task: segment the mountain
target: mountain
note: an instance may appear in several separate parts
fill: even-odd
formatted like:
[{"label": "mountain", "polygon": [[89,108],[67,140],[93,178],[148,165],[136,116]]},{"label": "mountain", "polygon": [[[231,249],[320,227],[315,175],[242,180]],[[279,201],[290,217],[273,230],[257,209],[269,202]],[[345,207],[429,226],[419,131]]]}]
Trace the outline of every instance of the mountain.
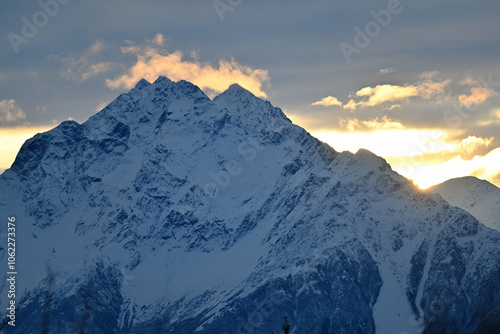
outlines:
[{"label": "mountain", "polygon": [[[144,80],[81,125],[71,120],[26,141],[11,168],[0,176],[0,217],[16,217],[17,322],[14,328],[5,321],[0,329],[6,333],[150,333],[190,334],[280,333],[284,315],[288,318],[293,333],[492,333],[500,327],[500,292],[497,287],[500,275],[500,234],[480,224],[470,213],[450,205],[438,195],[422,191],[396,172],[381,158],[365,150],[339,153],[290,122],[282,111],[235,84],[211,101],[197,86],[185,81],[173,82],[161,76],[152,84]],[[7,267],[9,253],[5,246],[0,251],[2,269]],[[0,294],[4,297],[10,288],[5,272]],[[10,300],[1,297],[0,309],[5,311]],[[1,228],[4,243],[7,222]]]},{"label": "mountain", "polygon": [[486,180],[481,180],[474,177],[463,177],[449,180],[428,189],[430,191],[438,194],[451,204],[461,208],[469,212],[483,224],[500,232],[500,189]]}]

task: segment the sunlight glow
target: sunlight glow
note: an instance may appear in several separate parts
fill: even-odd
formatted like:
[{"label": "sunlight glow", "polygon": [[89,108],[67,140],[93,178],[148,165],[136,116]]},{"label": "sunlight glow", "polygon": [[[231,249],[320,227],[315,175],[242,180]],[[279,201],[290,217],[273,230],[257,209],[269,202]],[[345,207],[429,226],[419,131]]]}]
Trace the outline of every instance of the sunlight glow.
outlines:
[{"label": "sunlight glow", "polygon": [[492,139],[484,139],[471,136],[463,140],[451,140],[452,136],[451,131],[441,130],[392,129],[369,132],[351,132],[329,131],[325,130],[312,132],[314,136],[328,144],[338,151],[349,151],[354,153],[361,148],[365,148],[386,159],[394,170],[409,179],[413,180],[415,184],[424,189],[452,178],[472,175],[489,181],[500,187],[500,176],[497,169],[500,164],[500,148],[494,149],[483,156],[477,155],[468,160],[464,158],[465,154],[480,146],[487,146]]},{"label": "sunlight glow", "polygon": [[365,148],[382,157],[389,156],[397,156],[401,157],[406,156],[420,155],[426,153],[432,153],[452,149],[456,146],[446,141],[450,135],[446,131],[409,129],[405,130],[397,129],[392,130],[381,130],[373,132],[358,132],[322,131],[312,132],[312,135],[328,144],[338,151],[349,151],[354,153],[361,148]]},{"label": "sunlight glow", "polygon": [[0,128],[0,173],[9,168],[10,168],[15,159],[16,156],[24,142],[28,139],[34,136],[35,134],[47,131],[54,126],[47,126],[45,127],[27,127],[5,128]]},{"label": "sunlight glow", "polygon": [[406,177],[413,180],[420,188],[424,189],[452,178],[468,176],[475,176],[481,179],[487,180],[495,185],[500,186],[500,176],[498,172],[498,167],[500,164],[500,147],[483,156],[476,156],[470,160],[465,160],[458,156],[438,164],[431,164],[413,165],[405,163],[399,164],[395,161],[388,161],[394,170]]}]

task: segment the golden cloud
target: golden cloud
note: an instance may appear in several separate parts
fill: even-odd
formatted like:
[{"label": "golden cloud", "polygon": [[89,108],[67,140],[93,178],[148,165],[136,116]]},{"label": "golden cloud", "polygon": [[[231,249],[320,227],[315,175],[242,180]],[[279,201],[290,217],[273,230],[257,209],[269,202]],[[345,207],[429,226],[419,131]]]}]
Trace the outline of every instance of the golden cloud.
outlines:
[{"label": "golden cloud", "polygon": [[449,79],[439,82],[435,82],[431,80],[427,80],[421,83],[417,86],[419,91],[419,95],[425,99],[429,99],[433,96],[438,94],[442,94],[444,91],[445,87],[451,83],[451,79]]},{"label": "golden cloud", "polygon": [[324,107],[333,106],[342,106],[342,102],[337,99],[337,98],[330,95],[318,101],[311,104],[313,106],[326,106]]},{"label": "golden cloud", "polygon": [[159,46],[164,46],[165,40],[165,38],[163,34],[158,33],[155,37],[152,42],[155,44]]},{"label": "golden cloud", "polygon": [[470,75],[467,75],[464,79],[459,82],[460,85],[464,85],[475,86],[480,86],[480,84],[478,80],[474,78]]},{"label": "golden cloud", "polygon": [[463,140],[462,140],[458,146],[458,149],[462,152],[467,154],[471,154],[475,153],[478,149],[482,147],[486,147],[486,148],[490,145],[494,138],[493,137],[489,138],[483,138],[474,136],[470,136]]},{"label": "golden cloud", "polygon": [[346,105],[345,103],[344,108],[352,111],[358,108],[369,107],[374,107],[388,102],[403,101],[411,97],[421,97],[425,99],[429,99],[434,95],[443,93],[445,87],[452,81],[448,80],[440,82],[435,82],[431,80],[426,80],[417,84],[395,85],[389,84],[379,85],[372,87],[365,87],[359,90],[355,94],[354,96],[368,98],[360,101],[356,101],[352,98]]},{"label": "golden cloud", "polygon": [[464,106],[469,107],[474,104],[480,104],[486,101],[489,97],[497,95],[498,94],[494,91],[484,87],[471,87],[470,91],[470,95],[461,95],[459,96],[459,100],[460,104]]},{"label": "golden cloud", "polygon": [[[126,73],[114,79],[107,79],[106,83],[109,88],[114,89],[125,88],[130,89],[142,78],[152,82],[160,75],[164,75],[175,81],[182,80],[186,80],[191,82],[203,89],[207,89],[216,92],[222,92],[228,88],[231,84],[236,83],[250,91],[257,96],[262,97],[267,97],[263,87],[269,84],[270,78],[267,70],[260,69],[256,69],[240,64],[233,59],[229,61],[225,60],[220,60],[217,67],[207,62],[201,62],[196,58],[189,60],[183,59],[185,55],[180,51],[168,52],[155,46],[129,46],[122,48],[122,53],[131,53],[136,55],[137,59],[136,63],[129,68]],[[155,41],[159,39],[157,34]]]},{"label": "golden cloud", "polygon": [[399,121],[395,121],[386,116],[385,116],[380,119],[378,117],[370,120],[362,121],[355,119],[346,118],[348,119],[339,118],[339,122],[340,126],[345,128],[351,131],[358,131],[367,130],[369,131],[380,130],[403,129],[404,127]]}]

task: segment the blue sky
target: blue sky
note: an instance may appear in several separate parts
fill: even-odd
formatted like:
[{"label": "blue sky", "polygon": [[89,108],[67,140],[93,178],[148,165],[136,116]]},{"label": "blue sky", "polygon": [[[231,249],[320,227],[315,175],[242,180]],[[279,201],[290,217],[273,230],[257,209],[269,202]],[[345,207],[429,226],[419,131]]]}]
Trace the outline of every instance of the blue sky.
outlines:
[{"label": "blue sky", "polygon": [[283,109],[291,119],[338,150],[355,150],[365,147],[386,158],[395,169],[424,187],[451,177],[474,175],[500,185],[500,34],[500,3],[496,1],[416,1],[259,1],[237,0],[143,1],[122,0],[118,1],[39,0],[2,3],[0,14],[0,117],[1,170],[9,167],[15,154],[24,140],[67,119],[83,122],[121,93],[128,90],[140,76],[151,80],[162,73],[175,80],[186,79],[198,84],[210,96],[214,96],[234,81]]}]

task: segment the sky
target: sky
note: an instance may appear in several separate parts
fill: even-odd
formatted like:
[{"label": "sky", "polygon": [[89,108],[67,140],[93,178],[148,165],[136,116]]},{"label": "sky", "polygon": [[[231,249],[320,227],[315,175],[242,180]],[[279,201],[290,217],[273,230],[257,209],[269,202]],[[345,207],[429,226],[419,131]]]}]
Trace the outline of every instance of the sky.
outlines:
[{"label": "sky", "polygon": [[290,119],[338,151],[355,151],[365,148],[385,158],[394,169],[423,188],[457,177],[472,175],[500,186],[500,46],[500,2],[496,0],[471,1],[461,0],[318,1],[204,0],[175,1],[137,0],[80,1],[76,0],[5,1],[0,6],[0,171],[9,168],[24,141],[69,119],[82,123],[142,78],[152,82],[161,74],[173,80],[188,80],[199,86],[212,98],[234,82],[283,109]]}]

